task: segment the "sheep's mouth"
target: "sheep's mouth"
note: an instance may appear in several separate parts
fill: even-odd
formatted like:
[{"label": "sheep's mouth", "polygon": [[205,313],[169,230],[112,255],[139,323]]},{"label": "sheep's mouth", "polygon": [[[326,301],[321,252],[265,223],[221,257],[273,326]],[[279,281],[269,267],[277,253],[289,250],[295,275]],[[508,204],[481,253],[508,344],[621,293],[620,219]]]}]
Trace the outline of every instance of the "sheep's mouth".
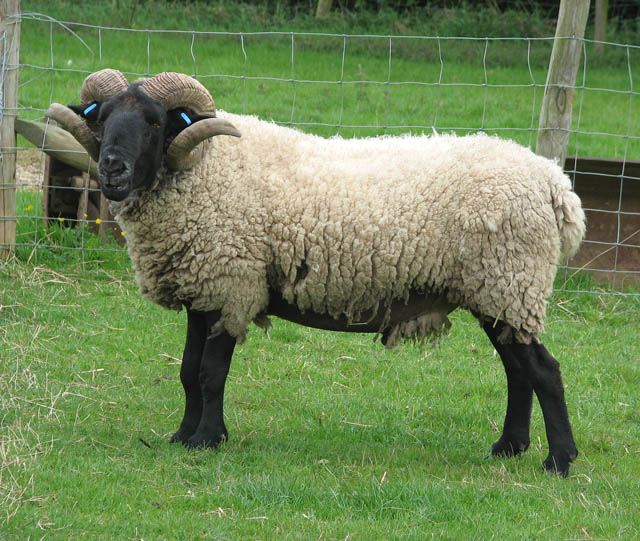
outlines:
[{"label": "sheep's mouth", "polygon": [[100,187],[102,192],[107,199],[118,202],[126,198],[130,191],[128,185],[120,186],[104,183],[106,182],[100,181]]},{"label": "sheep's mouth", "polygon": [[122,163],[118,169],[110,171],[99,163],[98,172],[99,182],[101,190],[107,199],[115,201],[121,201],[127,196],[130,191],[132,172],[132,168],[126,164]]}]

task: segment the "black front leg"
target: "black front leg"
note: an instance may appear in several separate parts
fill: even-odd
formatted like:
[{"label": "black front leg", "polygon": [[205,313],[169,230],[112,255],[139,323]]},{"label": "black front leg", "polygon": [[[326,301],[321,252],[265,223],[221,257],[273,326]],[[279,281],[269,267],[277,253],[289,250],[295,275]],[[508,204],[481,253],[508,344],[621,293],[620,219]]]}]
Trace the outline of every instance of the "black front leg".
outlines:
[{"label": "black front leg", "polygon": [[196,431],[201,419],[203,403],[199,379],[202,356],[208,332],[206,322],[206,318],[204,314],[187,310],[187,334],[180,373],[180,377],[185,393],[185,409],[183,418],[180,428],[171,438],[171,442],[186,442]]},{"label": "black front leg", "polygon": [[[223,418],[223,408],[224,388],[236,342],[235,338],[225,332],[214,337],[207,337],[204,344],[198,375],[200,406],[201,415],[195,431],[184,443],[187,447],[215,447],[222,441],[227,439],[228,433]],[[219,312],[210,312],[205,314],[205,327],[208,334],[219,316]]]}]

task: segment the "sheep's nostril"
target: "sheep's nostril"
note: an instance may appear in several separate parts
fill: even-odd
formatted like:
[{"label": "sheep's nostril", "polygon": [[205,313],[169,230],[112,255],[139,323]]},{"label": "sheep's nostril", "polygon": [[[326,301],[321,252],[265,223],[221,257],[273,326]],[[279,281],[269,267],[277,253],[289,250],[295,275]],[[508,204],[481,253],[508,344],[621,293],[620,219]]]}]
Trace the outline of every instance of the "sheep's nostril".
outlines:
[{"label": "sheep's nostril", "polygon": [[106,155],[101,159],[100,164],[100,168],[102,172],[105,176],[114,177],[121,175],[125,171],[126,167],[123,161],[119,158],[113,155]]}]

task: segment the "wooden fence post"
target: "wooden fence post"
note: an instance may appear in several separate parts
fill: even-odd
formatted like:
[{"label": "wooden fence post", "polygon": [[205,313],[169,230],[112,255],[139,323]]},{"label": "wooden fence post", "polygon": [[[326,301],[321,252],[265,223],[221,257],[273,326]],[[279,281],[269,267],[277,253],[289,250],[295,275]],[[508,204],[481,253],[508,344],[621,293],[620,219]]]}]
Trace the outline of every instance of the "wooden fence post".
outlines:
[{"label": "wooden fence post", "polygon": [[596,51],[603,51],[603,46],[602,42],[606,41],[607,37],[607,24],[608,6],[609,0],[595,0],[595,21],[594,38],[595,42],[594,47]]},{"label": "wooden fence post", "polygon": [[329,17],[330,12],[332,5],[333,0],[318,0],[317,4],[316,13],[316,18],[325,19]]},{"label": "wooden fence post", "polygon": [[0,5],[0,79],[2,83],[0,90],[0,241],[0,259],[6,258],[14,251],[16,239],[16,189],[15,182],[16,138],[14,128],[14,120],[17,113],[17,101],[18,87],[20,27],[21,0],[1,0]]},{"label": "wooden fence post", "polygon": [[571,123],[575,83],[583,45],[583,39],[589,8],[589,0],[561,0],[555,37],[549,65],[545,91],[541,109],[536,147],[537,154],[556,160],[563,167],[566,157]]}]

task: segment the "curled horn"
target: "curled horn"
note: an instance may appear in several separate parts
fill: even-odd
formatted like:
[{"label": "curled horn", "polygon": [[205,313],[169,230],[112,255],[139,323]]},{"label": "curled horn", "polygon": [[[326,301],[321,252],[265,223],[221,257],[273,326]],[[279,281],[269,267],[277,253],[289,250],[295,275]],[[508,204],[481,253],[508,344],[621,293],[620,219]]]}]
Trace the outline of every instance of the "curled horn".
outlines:
[{"label": "curled horn", "polygon": [[129,87],[129,82],[120,71],[113,69],[103,69],[88,76],[83,83],[81,91],[81,102],[84,104],[89,104],[93,102],[103,102],[112,96]]},{"label": "curled horn", "polygon": [[[99,142],[92,124],[79,117],[69,108],[57,103],[52,103],[44,116],[55,121],[72,134],[77,141],[86,149],[93,160],[97,161],[99,156]],[[130,84],[120,71],[112,69],[104,69],[90,75],[84,80],[81,90],[81,104],[88,104],[95,102],[102,103],[110,97],[127,88]]]},{"label": "curled horn", "polygon": [[184,74],[169,72],[165,72],[142,82],[142,88],[153,98],[159,100],[167,111],[180,107],[186,108],[197,114],[211,116],[211,118],[199,121],[186,128],[176,136],[167,149],[167,166],[174,170],[181,170],[189,168],[196,164],[202,157],[202,146],[198,145],[206,139],[218,135],[229,135],[240,137],[240,133],[230,122],[216,117],[216,111],[214,101],[207,89],[198,81]]},{"label": "curled horn", "polygon": [[190,168],[201,159],[203,147],[198,145],[203,141],[213,136],[220,135],[229,135],[237,137],[241,136],[240,132],[228,121],[220,118],[209,118],[198,122],[187,128],[177,135],[167,149],[167,166],[174,170],[181,170]]},{"label": "curled horn", "polygon": [[161,102],[167,111],[179,107],[189,108],[194,112],[198,114],[215,116],[216,112],[213,99],[206,88],[197,80],[185,74],[170,72],[165,72],[157,75],[150,79],[142,80],[142,86],[147,93],[155,99]]}]

